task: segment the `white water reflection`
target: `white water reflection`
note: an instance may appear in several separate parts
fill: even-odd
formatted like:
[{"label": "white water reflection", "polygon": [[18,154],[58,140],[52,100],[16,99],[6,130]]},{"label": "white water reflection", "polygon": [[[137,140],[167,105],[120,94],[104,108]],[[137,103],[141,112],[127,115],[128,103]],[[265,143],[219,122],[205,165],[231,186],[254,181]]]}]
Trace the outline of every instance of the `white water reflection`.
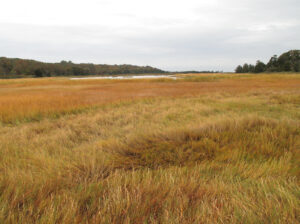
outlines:
[{"label": "white water reflection", "polygon": [[167,75],[143,75],[139,76],[105,76],[89,77],[72,78],[69,79],[74,80],[91,79],[143,79],[160,78],[165,78],[176,79],[176,77],[175,76]]}]

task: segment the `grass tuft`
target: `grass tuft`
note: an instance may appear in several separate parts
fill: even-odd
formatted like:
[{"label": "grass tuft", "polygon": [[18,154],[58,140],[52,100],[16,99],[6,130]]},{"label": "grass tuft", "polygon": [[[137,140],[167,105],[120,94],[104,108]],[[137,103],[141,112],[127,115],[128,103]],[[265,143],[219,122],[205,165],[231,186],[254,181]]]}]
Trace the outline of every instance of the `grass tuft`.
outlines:
[{"label": "grass tuft", "polygon": [[300,138],[300,124],[294,125],[283,123],[279,123],[274,120],[257,118],[251,117],[238,120],[229,120],[218,123],[206,125],[195,128],[185,129],[168,132],[160,132],[153,134],[143,135],[139,135],[120,144],[120,143],[103,146],[106,151],[112,153],[112,159],[118,168],[133,169],[145,167],[150,169],[172,166],[191,166],[203,161],[220,160],[224,160],[237,161],[242,159],[247,160],[266,160],[270,158],[279,158],[288,153],[295,153],[297,139]]}]

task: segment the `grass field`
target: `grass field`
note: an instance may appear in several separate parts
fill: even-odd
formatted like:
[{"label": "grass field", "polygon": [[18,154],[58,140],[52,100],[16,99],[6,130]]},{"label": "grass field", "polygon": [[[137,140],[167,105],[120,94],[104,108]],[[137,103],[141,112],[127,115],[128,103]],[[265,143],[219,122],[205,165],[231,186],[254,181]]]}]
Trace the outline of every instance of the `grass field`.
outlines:
[{"label": "grass field", "polygon": [[300,223],[300,74],[192,74],[179,76],[177,80],[166,79],[146,80],[72,80],[62,78],[0,80],[0,223],[190,223]]}]

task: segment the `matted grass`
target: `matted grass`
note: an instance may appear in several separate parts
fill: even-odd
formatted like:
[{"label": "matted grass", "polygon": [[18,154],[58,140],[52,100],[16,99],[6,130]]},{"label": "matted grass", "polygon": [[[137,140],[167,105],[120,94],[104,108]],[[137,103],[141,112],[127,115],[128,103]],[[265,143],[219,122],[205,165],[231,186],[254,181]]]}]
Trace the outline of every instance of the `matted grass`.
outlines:
[{"label": "matted grass", "polygon": [[[300,77],[296,74],[231,75],[207,81],[207,75],[200,74],[188,79],[168,80],[109,81],[105,80],[72,81],[65,79],[0,80],[2,125],[0,129],[0,223],[299,223],[300,205],[300,166]],[[11,102],[9,118],[3,115],[9,110],[3,102]]]}]

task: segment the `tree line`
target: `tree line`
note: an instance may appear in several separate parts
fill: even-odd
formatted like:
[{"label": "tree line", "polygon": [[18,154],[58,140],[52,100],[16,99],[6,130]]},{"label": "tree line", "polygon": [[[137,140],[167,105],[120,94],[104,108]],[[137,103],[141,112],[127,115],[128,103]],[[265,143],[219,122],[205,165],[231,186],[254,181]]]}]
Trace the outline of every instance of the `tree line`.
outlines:
[{"label": "tree line", "polygon": [[255,65],[245,63],[243,66],[239,65],[235,70],[236,73],[251,73],[272,72],[300,72],[300,50],[293,50],[286,52],[281,55],[278,58],[277,55],[272,56],[267,64],[263,63],[262,61],[258,60]]},{"label": "tree line", "polygon": [[148,66],[138,66],[123,64],[125,65],[118,65],[96,64],[86,63],[76,64],[70,61],[62,61],[59,63],[46,63],[33,60],[20,59],[16,58],[12,58],[0,57],[0,78],[31,77],[40,77],[63,76],[75,76],[98,75],[105,75],[128,74],[158,73],[165,73],[162,70]]}]

